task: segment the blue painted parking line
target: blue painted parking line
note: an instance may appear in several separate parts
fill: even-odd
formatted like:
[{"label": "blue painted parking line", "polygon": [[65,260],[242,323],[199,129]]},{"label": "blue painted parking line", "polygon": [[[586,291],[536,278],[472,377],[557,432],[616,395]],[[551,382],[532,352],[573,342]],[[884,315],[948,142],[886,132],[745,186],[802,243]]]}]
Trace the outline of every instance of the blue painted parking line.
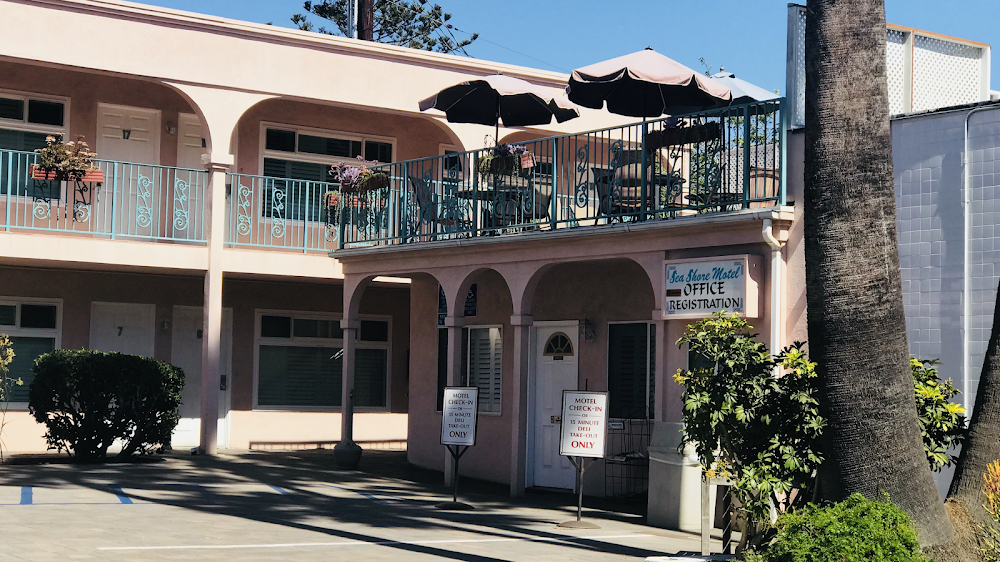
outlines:
[{"label": "blue painted parking line", "polygon": [[123,492],[122,488],[118,487],[112,487],[111,492],[115,494],[121,504],[133,504],[133,501]]},{"label": "blue painted parking line", "polygon": [[279,493],[279,494],[284,495],[290,495],[289,491],[279,487],[278,486],[270,485],[271,488]]},{"label": "blue painted parking line", "polygon": [[368,499],[376,501],[380,503],[386,503],[386,500],[382,498],[353,489],[328,483],[324,483],[323,486],[331,487],[351,492],[362,496]]},{"label": "blue painted parking line", "polygon": [[21,489],[20,505],[31,505],[33,502],[33,492],[32,487],[28,486],[22,486]]}]

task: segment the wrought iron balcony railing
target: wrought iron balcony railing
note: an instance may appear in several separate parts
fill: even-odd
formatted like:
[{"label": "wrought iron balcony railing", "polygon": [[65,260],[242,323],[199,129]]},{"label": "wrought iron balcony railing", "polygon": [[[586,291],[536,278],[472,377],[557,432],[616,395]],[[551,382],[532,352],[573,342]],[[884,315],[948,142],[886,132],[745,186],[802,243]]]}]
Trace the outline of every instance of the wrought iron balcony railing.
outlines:
[{"label": "wrought iron balcony railing", "polygon": [[[327,223],[326,245],[336,240],[338,248],[391,245],[594,226],[620,222],[664,220],[784,204],[785,125],[782,99],[736,106],[588,132],[519,142],[513,152],[484,149],[375,166],[371,170],[389,175],[388,186],[342,196],[338,207],[304,215]],[[336,183],[321,188],[335,191]]]},{"label": "wrought iron balcony railing", "polygon": [[32,179],[31,167],[37,163],[37,153],[6,150],[0,150],[0,229],[43,231],[92,235],[96,237],[159,240],[204,244],[206,240],[205,225],[205,198],[208,176],[205,171],[162,166],[99,160],[94,161],[103,176],[98,182],[87,176],[78,181],[72,178],[48,179]]}]

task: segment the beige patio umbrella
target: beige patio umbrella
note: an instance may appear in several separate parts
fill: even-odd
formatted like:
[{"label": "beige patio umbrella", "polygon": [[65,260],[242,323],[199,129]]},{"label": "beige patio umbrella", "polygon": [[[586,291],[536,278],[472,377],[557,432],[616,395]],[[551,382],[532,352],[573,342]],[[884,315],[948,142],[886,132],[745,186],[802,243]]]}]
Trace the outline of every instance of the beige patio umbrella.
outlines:
[{"label": "beige patio umbrella", "polygon": [[681,114],[727,106],[731,103],[732,95],[728,87],[665,56],[649,48],[641,51],[608,60],[574,70],[569,81],[567,92],[570,101],[581,106],[601,110],[606,104],[608,111],[621,115],[646,118]]}]

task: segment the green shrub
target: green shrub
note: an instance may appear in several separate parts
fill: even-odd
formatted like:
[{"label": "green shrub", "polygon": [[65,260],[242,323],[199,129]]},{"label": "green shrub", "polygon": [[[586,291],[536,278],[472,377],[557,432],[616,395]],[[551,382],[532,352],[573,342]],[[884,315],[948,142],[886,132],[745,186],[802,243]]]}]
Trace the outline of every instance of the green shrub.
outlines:
[{"label": "green shrub", "polygon": [[778,533],[773,543],[762,553],[753,555],[752,560],[762,562],[929,562],[922,553],[909,516],[886,499],[882,501],[869,500],[859,494],[854,494],[844,501],[827,506],[812,506],[782,514],[777,521]]},{"label": "green shrub", "polygon": [[954,452],[961,444],[965,433],[965,408],[958,404],[948,401],[961,392],[952,385],[951,379],[941,381],[935,366],[941,363],[937,360],[921,360],[913,358],[911,364],[918,418],[925,451],[930,468],[936,472],[958,461]]},{"label": "green shrub", "polygon": [[29,388],[29,411],[38,422],[47,425],[46,439],[49,447],[85,459],[103,458],[115,440],[120,440],[122,447],[120,456],[152,453],[169,447],[171,434],[179,420],[178,408],[184,383],[184,371],[167,363],[153,359],[113,352],[109,353],[90,350],[60,350],[40,356],[34,364],[34,379]]},{"label": "green shrub", "polygon": [[[746,545],[753,547],[769,538],[772,532],[770,514],[772,504],[780,513],[796,505],[805,505],[818,467],[823,461],[820,440],[826,421],[819,413],[818,384],[814,363],[808,360],[800,342],[786,348],[777,356],[770,355],[765,345],[756,341],[748,323],[738,316],[719,313],[690,326],[678,343],[703,357],[713,367],[679,371],[673,379],[683,387],[683,447],[690,444],[695,448],[707,476],[724,476],[732,482],[732,490],[739,502],[739,515],[745,522],[742,548]],[[774,377],[774,366],[781,366],[782,376]]]}]

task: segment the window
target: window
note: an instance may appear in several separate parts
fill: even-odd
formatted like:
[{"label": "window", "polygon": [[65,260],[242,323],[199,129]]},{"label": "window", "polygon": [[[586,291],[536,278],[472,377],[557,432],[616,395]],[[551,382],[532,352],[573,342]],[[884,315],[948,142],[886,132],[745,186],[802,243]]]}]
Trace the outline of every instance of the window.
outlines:
[{"label": "window", "polygon": [[266,126],[264,135],[265,139],[265,151],[283,152],[336,158],[331,163],[362,157],[367,160],[388,163],[393,161],[394,142],[386,139],[369,138],[363,135],[340,134],[332,132],[314,131],[300,131],[295,129]]},{"label": "window", "polygon": [[10,403],[28,403],[28,386],[33,379],[32,367],[36,358],[57,348],[59,344],[59,304],[51,301],[19,301],[0,299],[0,332],[10,336],[15,357],[8,367],[8,376],[23,380],[23,385],[13,387]]},{"label": "window", "polygon": [[563,360],[564,357],[570,357],[574,355],[572,343],[569,337],[564,332],[556,332],[549,337],[543,349],[543,356],[551,357],[555,360]]},{"label": "window", "polygon": [[467,350],[465,354],[466,372],[462,374],[467,386],[474,386],[479,388],[479,412],[500,414],[501,410],[502,348],[502,335],[500,327],[468,327],[467,332]]},{"label": "window", "polygon": [[[341,402],[343,331],[340,327],[339,317],[326,316],[260,313],[258,317],[259,335],[257,342],[257,407],[318,409],[340,408]],[[362,323],[356,346],[354,405],[359,408],[385,408],[388,403],[388,378],[390,322],[386,319],[364,319]]]},{"label": "window", "polygon": [[609,324],[608,382],[609,394],[609,417],[624,419],[652,419],[654,403],[655,324],[641,323]]},{"label": "window", "polygon": [[[65,136],[66,132],[64,125],[67,121],[66,110],[68,100],[46,99],[42,96],[0,91],[0,151],[32,152],[46,146],[45,138],[49,135]],[[22,196],[43,196],[49,199],[60,199],[62,185],[58,182],[43,182],[28,180],[28,166],[35,161],[32,155],[0,152],[0,195],[11,193]]]},{"label": "window", "polygon": [[0,91],[0,124],[13,125],[20,130],[24,128],[50,130],[54,132],[64,132],[55,129],[62,129],[66,122],[66,102],[62,100],[29,94],[22,94]]}]

